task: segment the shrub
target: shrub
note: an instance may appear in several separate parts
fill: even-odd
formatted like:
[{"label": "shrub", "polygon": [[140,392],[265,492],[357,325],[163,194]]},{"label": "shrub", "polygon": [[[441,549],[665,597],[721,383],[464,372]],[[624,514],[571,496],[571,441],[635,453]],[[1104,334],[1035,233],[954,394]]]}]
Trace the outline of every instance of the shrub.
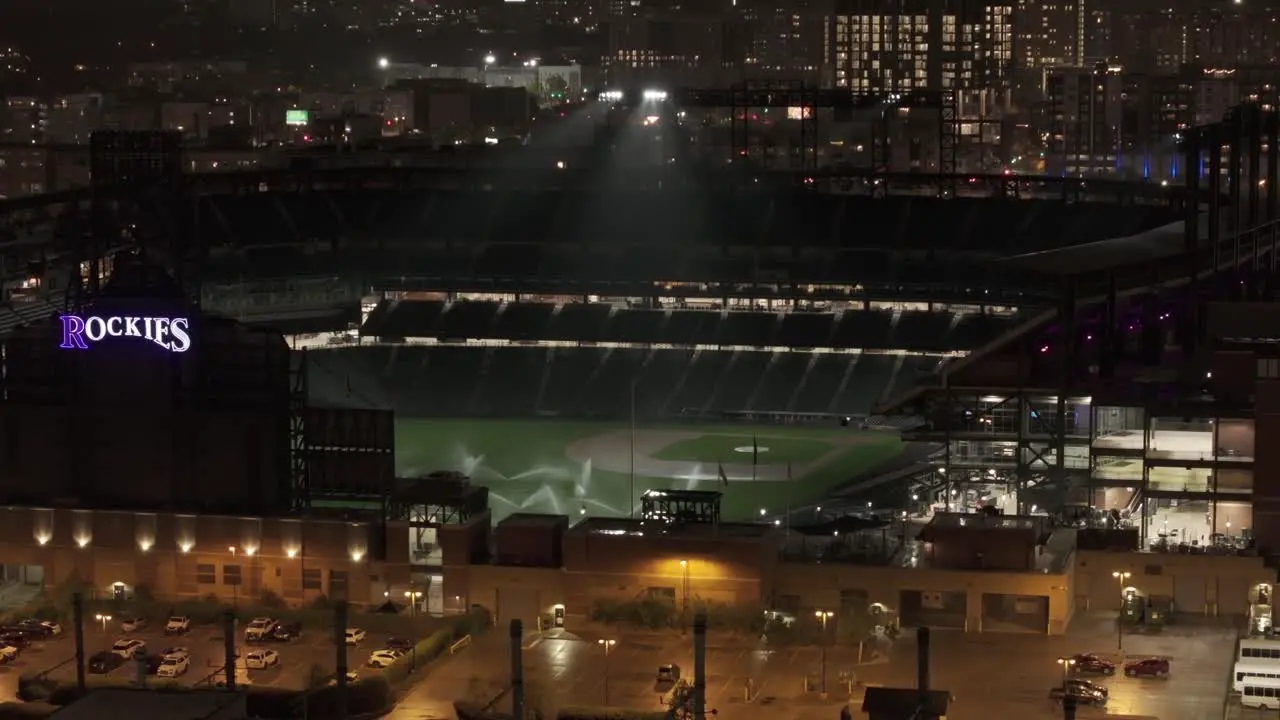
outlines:
[{"label": "shrub", "polygon": [[263,589],[259,596],[258,603],[261,607],[276,610],[286,608],[287,604],[280,595],[269,589]]},{"label": "shrub", "polygon": [[43,702],[27,702],[23,703],[7,702],[0,704],[0,720],[26,720],[34,718],[47,718],[60,708]]},{"label": "shrub", "polygon": [[669,717],[668,713],[630,709],[595,707],[568,707],[560,710],[557,716],[558,720],[665,720]]}]

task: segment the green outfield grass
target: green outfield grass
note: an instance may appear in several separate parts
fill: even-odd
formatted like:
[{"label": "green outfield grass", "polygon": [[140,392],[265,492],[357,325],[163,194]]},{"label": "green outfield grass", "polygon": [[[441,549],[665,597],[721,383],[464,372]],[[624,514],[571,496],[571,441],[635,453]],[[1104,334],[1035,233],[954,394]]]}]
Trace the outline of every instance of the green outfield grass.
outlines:
[{"label": "green outfield grass", "polygon": [[[491,507],[497,519],[514,512],[562,513],[577,517],[585,506],[588,515],[627,515],[630,503],[629,473],[601,469],[602,459],[592,458],[591,466],[570,459],[565,452],[572,443],[600,434],[626,429],[625,424],[553,420],[450,420],[400,419],[396,421],[397,471],[401,477],[420,476],[439,469],[466,472],[475,483],[490,487]],[[634,485],[635,496],[648,489],[721,490],[724,494],[722,510],[725,520],[744,520],[758,516],[759,509],[778,513],[788,504],[797,506],[817,502],[850,479],[896,457],[903,447],[895,435],[826,428],[732,425],[670,424],[652,428],[696,433],[700,436],[674,442],[652,454],[653,459],[709,464],[751,463],[751,452],[737,453],[734,448],[751,446],[753,436],[770,451],[759,453],[762,466],[790,462],[799,465],[823,459],[811,472],[796,472],[792,482],[735,482],[725,489],[718,481],[637,475]],[[852,433],[867,439],[860,446],[846,443]]]},{"label": "green outfield grass", "polygon": [[756,455],[758,464],[806,463],[815,460],[832,451],[837,447],[829,442],[808,438],[746,433],[740,431],[732,434],[707,433],[695,438],[678,441],[668,445],[653,455],[655,459],[713,464],[751,462],[753,454],[750,448],[755,447],[760,449]]}]

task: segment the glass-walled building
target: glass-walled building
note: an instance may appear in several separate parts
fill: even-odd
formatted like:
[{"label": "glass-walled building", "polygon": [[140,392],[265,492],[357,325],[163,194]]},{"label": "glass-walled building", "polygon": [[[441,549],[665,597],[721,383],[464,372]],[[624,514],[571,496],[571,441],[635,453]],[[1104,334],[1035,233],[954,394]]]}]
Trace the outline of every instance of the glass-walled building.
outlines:
[{"label": "glass-walled building", "polygon": [[1164,416],[1136,407],[1100,406],[1093,408],[1090,485],[1090,504],[1106,512],[1112,522],[1137,528],[1145,546],[1152,549],[1211,548],[1234,549],[1248,545],[1253,536],[1252,504],[1255,427],[1252,418]]}]

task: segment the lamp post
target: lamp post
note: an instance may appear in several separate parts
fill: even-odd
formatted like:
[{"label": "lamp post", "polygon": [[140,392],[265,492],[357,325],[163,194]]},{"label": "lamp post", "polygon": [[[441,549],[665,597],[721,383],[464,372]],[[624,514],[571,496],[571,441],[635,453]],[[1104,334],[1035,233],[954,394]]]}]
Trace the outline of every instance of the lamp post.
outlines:
[{"label": "lamp post", "polygon": [[113,619],[111,615],[107,614],[96,614],[94,619],[101,624],[103,634],[106,634],[107,630],[107,624]]},{"label": "lamp post", "polygon": [[1121,603],[1117,619],[1117,632],[1118,650],[1123,650],[1123,620],[1125,609],[1125,603],[1126,597],[1125,590],[1127,586],[1127,580],[1131,577],[1131,573],[1127,571],[1115,571],[1111,574],[1118,580],[1120,588],[1120,599]]},{"label": "lamp post", "polygon": [[598,644],[604,649],[604,663],[603,702],[605,706],[609,706],[609,659],[611,651],[616,645],[617,641],[613,639],[599,639]]},{"label": "lamp post", "polygon": [[820,646],[821,657],[820,662],[820,695],[824,700],[827,696],[827,659],[826,655],[827,635],[827,626],[828,620],[835,614],[830,611],[817,610],[814,615],[820,620],[821,624],[823,637]]},{"label": "lamp post", "polygon": [[418,590],[412,589],[412,585],[410,590],[404,593],[405,597],[408,598],[411,610],[411,617],[416,617],[416,612],[419,599],[423,594],[423,592]]},{"label": "lamp post", "polygon": [[[233,607],[238,607],[238,588],[240,580],[240,575],[237,573],[236,582],[232,584],[233,592]],[[229,546],[228,550],[230,553],[234,562],[237,556],[237,546]],[[224,571],[224,583],[226,579],[225,574],[225,568]]]},{"label": "lamp post", "polygon": [[681,604],[683,613],[687,613],[689,606],[690,580],[689,565],[688,560],[682,559],[679,563],[682,573],[682,591]]},{"label": "lamp post", "polygon": [[1065,694],[1071,669],[1076,663],[1075,659],[1071,658],[1058,658],[1057,662],[1062,668],[1062,687]]}]

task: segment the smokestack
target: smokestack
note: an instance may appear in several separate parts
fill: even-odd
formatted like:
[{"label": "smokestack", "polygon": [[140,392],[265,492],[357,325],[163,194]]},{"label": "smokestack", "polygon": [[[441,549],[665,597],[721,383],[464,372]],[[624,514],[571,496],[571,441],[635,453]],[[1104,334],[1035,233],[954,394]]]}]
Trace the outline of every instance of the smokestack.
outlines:
[{"label": "smokestack", "polygon": [[236,690],[236,616],[233,610],[225,610],[223,616],[223,629],[224,633],[223,646],[224,656],[223,661],[226,686],[229,690]]},{"label": "smokestack", "polygon": [[694,617],[694,679],[692,699],[693,720],[704,720],[705,716],[706,660],[706,649],[707,617],[705,612],[699,610]]},{"label": "smokestack", "polygon": [[334,607],[334,640],[336,651],[336,660],[335,669],[337,717],[341,719],[347,717],[348,709],[347,684],[348,664],[348,657],[346,642],[346,632],[348,625],[348,604],[344,601],[337,601]]},{"label": "smokestack", "polygon": [[524,675],[523,670],[522,651],[523,629],[522,622],[519,618],[510,620],[509,631],[511,664],[510,673],[511,677],[512,719],[519,720],[525,717]]},{"label": "smokestack", "polygon": [[83,623],[83,598],[81,593],[74,593],[72,598],[73,604],[73,621],[76,665],[76,678],[78,691],[82,695],[86,692],[85,661]]},{"label": "smokestack", "polygon": [[918,689],[923,692],[930,691],[930,668],[929,664],[930,650],[930,631],[928,627],[919,627],[917,633],[917,655],[918,677]]}]

